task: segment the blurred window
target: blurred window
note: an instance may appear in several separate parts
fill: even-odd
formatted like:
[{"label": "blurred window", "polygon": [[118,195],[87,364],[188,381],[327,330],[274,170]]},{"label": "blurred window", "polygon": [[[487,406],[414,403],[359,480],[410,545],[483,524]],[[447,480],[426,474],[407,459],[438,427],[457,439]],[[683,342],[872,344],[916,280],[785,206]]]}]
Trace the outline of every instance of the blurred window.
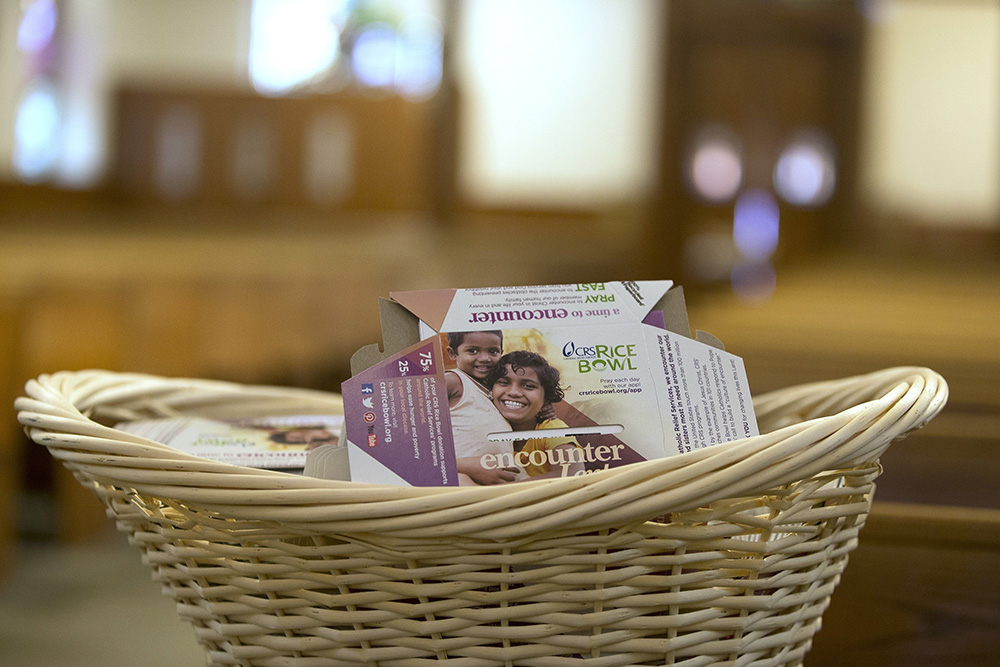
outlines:
[{"label": "blurred window", "polygon": [[249,109],[240,115],[233,129],[229,166],[230,185],[238,198],[247,202],[266,198],[271,195],[274,189],[276,176],[277,144],[276,132],[271,118],[260,111]]},{"label": "blurred window", "polygon": [[406,18],[399,27],[396,60],[395,87],[402,96],[412,99],[425,99],[436,93],[441,84],[443,64],[443,29],[439,21],[430,12],[422,12]]},{"label": "blurred window", "polygon": [[256,90],[266,95],[283,95],[300,91],[335,91],[352,82],[364,90],[395,92],[408,98],[425,99],[439,89],[442,74],[443,36],[439,18],[441,0],[253,0],[249,64],[251,79]]},{"label": "blurred window", "polygon": [[157,126],[156,145],[155,180],[159,192],[166,200],[181,201],[193,198],[197,193],[201,179],[202,129],[202,121],[195,107],[184,105],[177,105],[166,110],[161,117]]},{"label": "blurred window", "polygon": [[284,94],[328,72],[336,65],[340,55],[340,28],[338,18],[347,3],[342,0],[254,0],[251,21],[251,36],[249,61],[251,78],[254,86],[259,92],[272,95]]},{"label": "blurred window", "polygon": [[307,137],[304,160],[305,186],[309,199],[318,204],[336,204],[348,198],[354,188],[354,175],[353,171],[355,138],[350,118],[334,110],[319,115],[312,119],[307,129]]},{"label": "blurred window", "polygon": [[49,178],[57,167],[62,143],[62,129],[64,118],[61,93],[56,85],[56,58],[60,16],[54,0],[35,0],[23,3],[16,41],[26,76],[24,86],[16,112],[12,161],[15,172],[25,181],[36,182]]}]

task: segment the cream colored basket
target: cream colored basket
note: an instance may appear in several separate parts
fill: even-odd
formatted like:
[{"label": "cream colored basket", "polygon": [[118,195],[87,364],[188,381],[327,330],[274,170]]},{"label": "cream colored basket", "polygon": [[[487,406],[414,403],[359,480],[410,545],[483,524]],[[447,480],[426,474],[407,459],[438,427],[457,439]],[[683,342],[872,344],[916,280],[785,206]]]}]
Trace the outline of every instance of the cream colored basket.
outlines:
[{"label": "cream colored basket", "polygon": [[119,420],[181,414],[218,417],[335,412],[342,408],[339,395],[95,371],[55,373],[30,381],[15,407],[34,441],[45,446],[103,499],[121,530],[127,533],[208,652],[208,664],[249,666],[406,665],[480,666],[801,665],[869,510],[881,454],[891,442],[930,420],[947,401],[947,384],[934,372],[920,368],[896,368],[858,377],[791,388],[758,397],[755,406],[764,435],[581,477],[477,488],[406,488],[338,482],[220,464],[194,457],[106,426]]}]

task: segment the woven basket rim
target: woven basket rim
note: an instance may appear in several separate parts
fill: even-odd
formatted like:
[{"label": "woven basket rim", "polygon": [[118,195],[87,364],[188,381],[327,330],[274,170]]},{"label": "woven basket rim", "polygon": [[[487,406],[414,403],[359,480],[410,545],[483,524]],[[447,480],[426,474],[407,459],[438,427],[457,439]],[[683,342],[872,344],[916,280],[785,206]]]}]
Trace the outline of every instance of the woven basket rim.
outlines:
[{"label": "woven basket rim", "polygon": [[[844,379],[802,385],[755,397],[754,403],[762,422],[770,423],[775,415],[792,422],[754,437],[722,443],[683,454],[598,471],[579,477],[528,481],[493,487],[406,487],[329,480],[213,462],[98,423],[92,415],[113,406],[146,401],[172,405],[171,409],[215,408],[222,399],[246,406],[287,402],[339,410],[342,404],[338,393],[190,378],[165,378],[154,375],[97,370],[65,371],[43,375],[27,383],[24,396],[15,402],[19,420],[32,438],[84,478],[211,509],[238,519],[279,521],[308,531],[320,524],[330,528],[361,530],[366,522],[400,535],[417,535],[431,525],[443,532],[442,517],[448,517],[455,533],[515,536],[557,525],[571,509],[594,504],[594,514],[573,529],[606,527],[645,519],[659,511],[687,511],[726,497],[762,493],[832,469],[846,469],[875,461],[894,439],[932,419],[947,401],[947,385],[937,373],[921,367],[898,367]],[[499,517],[507,511],[519,515],[506,521]]]}]

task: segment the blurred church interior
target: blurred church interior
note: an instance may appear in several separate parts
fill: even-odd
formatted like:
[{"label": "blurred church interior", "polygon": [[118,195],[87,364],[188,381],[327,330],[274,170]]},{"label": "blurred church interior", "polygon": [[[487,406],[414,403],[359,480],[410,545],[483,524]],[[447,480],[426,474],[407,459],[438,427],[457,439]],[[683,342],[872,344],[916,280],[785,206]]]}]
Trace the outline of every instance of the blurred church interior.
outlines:
[{"label": "blurred church interior", "polygon": [[[1000,3],[992,0],[244,0],[14,0],[0,3],[0,383],[0,564],[0,663],[9,664],[135,664],[60,661],[17,623],[42,624],[73,608],[24,582],[51,583],[52,568],[117,577],[133,569],[113,567],[120,543],[96,500],[24,436],[11,407],[27,380],[44,372],[85,367],[338,390],[353,350],[380,339],[377,300],[391,290],[671,278],[684,286],[693,327],[711,332],[745,360],[754,393],[898,365],[928,366],[942,373],[952,386],[949,407],[929,427],[889,449],[873,513],[808,660],[808,665],[981,665],[995,659],[1000,621],[1000,219]],[[108,607],[162,605],[154,583],[131,586]],[[87,596],[122,590],[94,579]],[[150,664],[191,664],[169,651]],[[91,630],[119,642],[122,627]],[[92,550],[111,541],[109,560]]]}]

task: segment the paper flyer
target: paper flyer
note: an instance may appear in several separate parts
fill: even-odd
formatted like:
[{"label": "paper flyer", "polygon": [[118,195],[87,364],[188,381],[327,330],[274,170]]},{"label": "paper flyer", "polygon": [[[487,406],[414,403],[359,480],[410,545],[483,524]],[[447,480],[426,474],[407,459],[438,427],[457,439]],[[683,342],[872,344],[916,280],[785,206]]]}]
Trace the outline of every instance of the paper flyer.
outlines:
[{"label": "paper flyer", "polygon": [[116,429],[144,437],[194,455],[219,462],[252,467],[300,472],[305,466],[308,451],[321,446],[338,444],[344,418],[339,415],[299,415],[262,417],[243,419],[221,420],[193,417],[140,420],[116,424]]},{"label": "paper flyer", "polygon": [[347,425],[348,453],[352,480],[415,486],[456,485],[455,457],[451,436],[451,425],[444,385],[442,353],[438,339],[434,337],[415,345],[396,356],[343,383],[342,388]]},{"label": "paper flyer", "polygon": [[343,386],[352,480],[401,484],[496,484],[550,477],[573,476],[620,465],[684,453],[697,448],[758,434],[742,359],[667,328],[663,311],[654,308],[674,284],[669,280],[391,293],[391,297],[419,320],[419,343],[356,375]]}]

